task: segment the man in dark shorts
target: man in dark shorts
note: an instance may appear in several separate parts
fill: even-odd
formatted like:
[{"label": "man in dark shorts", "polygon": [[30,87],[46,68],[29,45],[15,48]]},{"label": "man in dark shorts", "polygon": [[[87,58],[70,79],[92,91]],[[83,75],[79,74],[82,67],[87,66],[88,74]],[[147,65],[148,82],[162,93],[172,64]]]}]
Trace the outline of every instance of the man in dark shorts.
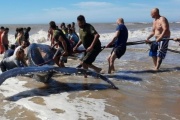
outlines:
[{"label": "man in dark shorts", "polygon": [[[74,47],[73,51],[76,51],[78,47],[82,44],[83,44],[83,45],[86,50],[86,52],[83,58],[82,59],[82,65],[84,69],[92,68],[93,69],[98,73],[102,70],[101,68],[97,67],[96,66],[92,64],[95,60],[98,54],[100,53],[101,49],[101,43],[99,39],[100,36],[95,29],[91,24],[86,23],[85,17],[83,15],[79,15],[77,18],[78,25],[80,29],[79,30],[80,39],[76,46]],[[85,77],[87,77],[86,74]]]},{"label": "man in dark shorts", "polygon": [[119,18],[117,21],[118,26],[117,26],[115,35],[111,41],[106,47],[108,48],[109,47],[113,44],[114,44],[114,47],[112,51],[110,56],[108,58],[109,67],[108,72],[110,75],[111,71],[115,71],[114,64],[115,59],[118,58],[118,59],[122,56],[123,56],[126,51],[126,45],[128,37],[128,31],[125,25],[124,26],[124,22],[123,18]]},{"label": "man in dark shorts", "polygon": [[54,44],[53,49],[58,43],[59,47],[58,49],[57,49],[55,54],[53,58],[56,63],[59,67],[65,67],[64,63],[68,62],[67,61],[68,54],[69,55],[70,55],[72,51],[72,49],[70,45],[69,41],[66,37],[62,31],[63,30],[57,29],[56,23],[53,21],[52,21],[49,23],[50,27],[49,29],[53,31],[53,38],[56,42],[56,44]]}]

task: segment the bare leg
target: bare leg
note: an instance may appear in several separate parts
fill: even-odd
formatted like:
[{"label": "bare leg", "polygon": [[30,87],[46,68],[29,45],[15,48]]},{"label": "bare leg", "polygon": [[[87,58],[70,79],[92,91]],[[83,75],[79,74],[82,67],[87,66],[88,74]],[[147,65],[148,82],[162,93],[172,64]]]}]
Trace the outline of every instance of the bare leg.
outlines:
[{"label": "bare leg", "polygon": [[60,67],[59,61],[59,57],[55,57],[54,59],[53,57],[54,62]]},{"label": "bare leg", "polygon": [[114,64],[114,62],[117,57],[115,53],[113,52],[111,56],[110,55],[109,64],[109,68],[108,73],[111,74],[111,71],[115,71]]},{"label": "bare leg", "polygon": [[[88,70],[88,65],[85,63],[82,64],[83,68],[83,69]],[[87,73],[85,72],[84,74],[84,78],[87,78]]]},{"label": "bare leg", "polygon": [[154,65],[156,68],[157,61],[157,57],[154,56],[152,57]]},{"label": "bare leg", "polygon": [[88,67],[94,69],[97,73],[101,73],[100,72],[102,69],[92,64],[90,65],[88,65]]},{"label": "bare leg", "polygon": [[158,71],[162,62],[162,58],[158,57],[157,60],[156,66],[155,70]]},{"label": "bare leg", "polygon": [[64,62],[60,61],[59,62],[59,67],[65,67]]},{"label": "bare leg", "polygon": [[107,60],[108,60],[108,73],[112,72],[110,70],[110,61],[111,55],[110,55]]}]

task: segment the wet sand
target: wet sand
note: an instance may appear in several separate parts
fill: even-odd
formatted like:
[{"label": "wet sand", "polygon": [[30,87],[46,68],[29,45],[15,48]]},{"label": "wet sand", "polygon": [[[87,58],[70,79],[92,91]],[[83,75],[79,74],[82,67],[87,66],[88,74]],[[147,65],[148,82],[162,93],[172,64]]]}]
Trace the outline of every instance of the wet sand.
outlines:
[{"label": "wet sand", "polygon": [[[107,83],[99,79],[91,78],[93,77],[84,78],[80,76],[57,75],[52,78],[52,82],[48,85],[36,81],[31,78],[20,76],[16,77],[19,81],[23,82],[22,87],[24,89],[17,89],[20,87],[19,82],[15,81],[14,85],[6,82],[0,86],[0,96],[1,104],[0,115],[2,120],[10,119],[23,120],[52,120],[47,114],[53,113],[59,120],[64,119],[74,120],[75,119],[84,120],[82,119],[91,120],[102,120],[106,119],[108,120],[112,119],[116,120],[120,119],[125,120],[150,120],[148,119],[155,120],[159,119],[162,120],[180,120],[180,75],[179,54],[170,53],[163,62],[159,72],[152,71],[153,65],[151,58],[147,56],[147,52],[140,50],[128,49],[125,55],[120,60],[116,60],[115,63],[116,72],[111,74],[106,74],[108,66],[106,59],[111,50],[105,48],[98,57],[95,63],[96,66],[102,67],[105,74],[119,89],[117,90],[111,89]],[[72,59],[74,60],[69,60],[66,66],[75,67],[80,61]],[[44,110],[44,112],[38,111],[38,108]],[[79,113],[75,116],[73,116],[75,112]],[[58,106],[51,105],[53,102]],[[13,80],[9,78],[7,81]],[[7,93],[6,95],[2,93]]]}]

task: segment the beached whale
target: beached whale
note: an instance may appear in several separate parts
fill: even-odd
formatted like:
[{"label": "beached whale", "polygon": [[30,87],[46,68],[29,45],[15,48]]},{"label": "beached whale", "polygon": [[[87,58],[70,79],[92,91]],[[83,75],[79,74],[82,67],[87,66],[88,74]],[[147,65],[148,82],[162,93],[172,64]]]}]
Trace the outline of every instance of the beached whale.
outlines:
[{"label": "beached whale", "polygon": [[[55,75],[57,73],[73,75],[75,74],[78,75],[84,75],[85,72],[87,75],[102,79],[103,80],[112,86],[112,88],[118,89],[117,88],[107,77],[106,77],[102,75],[92,71],[88,70],[74,68],[70,67],[66,67],[62,68],[53,66],[43,66],[39,67],[33,66],[31,67],[27,67],[15,68],[2,73],[1,75],[0,73],[0,85],[7,79],[11,77],[14,77],[19,75],[30,74],[47,74],[52,73],[50,74]],[[42,79],[41,81],[43,81]]]},{"label": "beached whale", "polygon": [[[43,44],[32,43],[28,48],[28,50],[27,54],[28,58],[29,66],[37,67],[41,67],[43,65],[51,65],[51,66],[55,64],[53,60],[52,60],[54,53],[49,45]],[[50,80],[53,74],[54,73],[47,72],[45,73],[36,73],[32,74],[34,79],[36,79],[36,80],[41,82],[48,83]]]},{"label": "beached whale", "polygon": [[[81,69],[69,67],[62,68],[53,66],[54,64],[53,60],[52,60],[54,53],[51,49],[51,47],[47,45],[43,44],[38,44],[34,43],[29,46],[27,54],[28,55],[29,65],[28,67],[15,68],[2,73],[1,75],[0,73],[0,85],[7,79],[11,77],[16,77],[14,76],[29,74],[33,75],[33,78],[37,80],[38,81],[46,83],[50,82],[52,76],[58,73],[65,74],[70,74],[70,75],[74,74],[78,75],[76,74],[84,75],[85,72],[86,74],[97,78],[97,77],[103,80],[108,83],[113,87],[111,88],[117,88],[108,78],[102,75],[92,71],[88,70]],[[45,66],[44,64],[45,62]]]}]

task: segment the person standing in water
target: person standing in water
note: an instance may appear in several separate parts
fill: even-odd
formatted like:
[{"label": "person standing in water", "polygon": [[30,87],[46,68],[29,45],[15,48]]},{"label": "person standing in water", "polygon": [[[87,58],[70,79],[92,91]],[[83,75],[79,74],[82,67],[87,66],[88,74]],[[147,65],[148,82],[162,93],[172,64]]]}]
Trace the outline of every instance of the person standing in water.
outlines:
[{"label": "person standing in water", "polygon": [[59,45],[59,48],[57,49],[55,54],[54,55],[53,59],[59,67],[65,67],[64,63],[67,63],[67,59],[68,55],[70,55],[72,51],[72,49],[70,45],[69,41],[66,37],[62,31],[63,30],[57,29],[56,24],[54,21],[50,21],[49,26],[50,28],[49,29],[53,31],[53,38],[56,42],[57,43],[53,45],[52,47],[53,49],[56,45],[57,44]]},{"label": "person standing in water", "polygon": [[165,57],[167,52],[169,40],[166,40],[160,41],[164,38],[169,38],[170,36],[170,32],[168,20],[164,17],[160,15],[159,10],[158,8],[154,8],[153,10],[152,8],[151,14],[152,18],[154,18],[152,29],[152,32],[151,33],[147,38],[146,42],[149,43],[150,41],[149,39],[153,37],[154,35],[156,39],[156,42],[158,42],[158,50],[153,52],[157,52],[156,56],[153,57],[153,61],[155,66],[154,70],[157,71],[158,71],[162,62],[162,61]]},{"label": "person standing in water", "polygon": [[0,54],[3,54],[4,52],[4,46],[3,48],[1,37],[4,31],[4,28],[5,27],[1,26],[0,31]]},{"label": "person standing in water", "polygon": [[[98,73],[102,70],[101,68],[97,67],[96,66],[91,63],[93,63],[100,52],[101,50],[101,43],[99,39],[100,36],[95,29],[91,24],[86,23],[85,17],[83,15],[79,15],[77,18],[78,25],[80,29],[79,30],[80,39],[76,46],[73,49],[73,51],[76,51],[78,47],[82,44],[83,44],[83,45],[86,50],[85,56],[82,59],[82,65],[84,69],[92,68],[93,69]],[[86,73],[85,76],[86,77],[87,77]]]},{"label": "person standing in water", "polygon": [[3,46],[5,51],[8,50],[9,44],[8,36],[9,28],[5,28],[5,29],[1,36],[1,43]]},{"label": "person standing in water", "polygon": [[118,59],[122,57],[125,54],[126,50],[126,45],[128,37],[128,31],[125,25],[124,26],[124,22],[123,18],[121,18],[117,19],[117,22],[116,22],[118,26],[117,26],[115,35],[111,41],[106,47],[107,48],[114,44],[114,48],[112,50],[111,54],[108,58],[109,67],[108,71],[109,75],[112,71],[115,71],[114,64],[115,59],[118,58]]}]

